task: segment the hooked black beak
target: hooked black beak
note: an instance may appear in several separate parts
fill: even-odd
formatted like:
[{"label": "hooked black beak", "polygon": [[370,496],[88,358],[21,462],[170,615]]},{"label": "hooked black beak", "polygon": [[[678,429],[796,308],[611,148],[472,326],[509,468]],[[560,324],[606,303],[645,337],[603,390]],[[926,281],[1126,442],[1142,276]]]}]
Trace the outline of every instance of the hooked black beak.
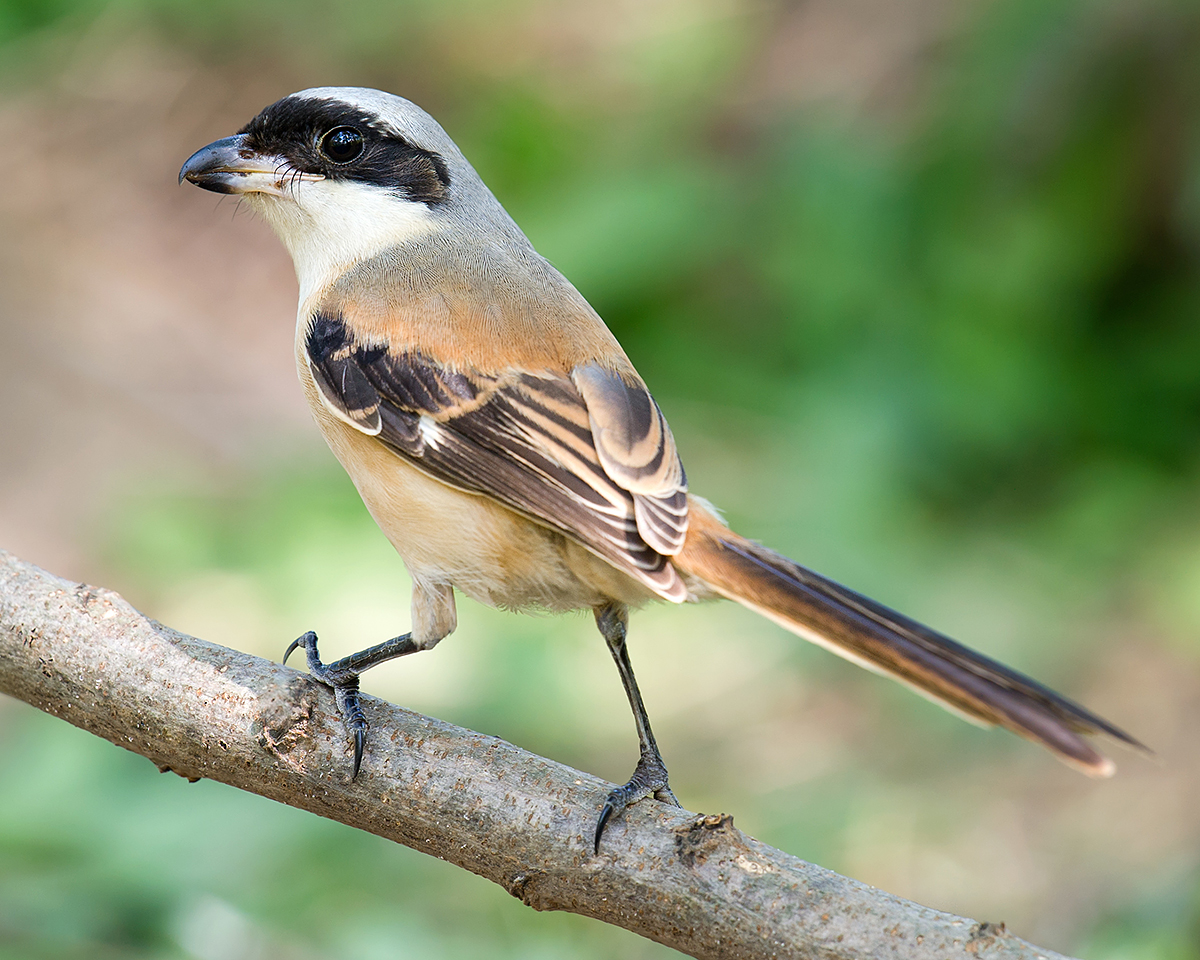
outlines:
[{"label": "hooked black beak", "polygon": [[[187,160],[179,173],[179,182],[186,180],[204,189],[224,194],[264,193],[283,197],[284,180],[296,179],[295,171],[286,159],[276,156],[263,156],[248,148],[246,135],[239,134],[218,140],[200,149]],[[320,175],[300,174],[299,179],[324,179]]]}]

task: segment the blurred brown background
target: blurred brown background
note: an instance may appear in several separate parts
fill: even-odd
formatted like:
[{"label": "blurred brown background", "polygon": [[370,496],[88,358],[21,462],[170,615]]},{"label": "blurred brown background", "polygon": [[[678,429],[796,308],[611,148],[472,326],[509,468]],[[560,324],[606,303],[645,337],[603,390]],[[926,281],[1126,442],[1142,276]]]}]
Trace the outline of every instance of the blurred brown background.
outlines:
[{"label": "blurred brown background", "polygon": [[[418,101],[440,120],[533,240],[584,292],[620,337],[672,422],[694,489],[724,508],[736,528],[1048,682],[1146,740],[1157,760],[1119,753],[1116,779],[1093,783],[1009,734],[978,730],[730,605],[648,610],[634,618],[631,651],[680,800],[690,809],[733,812],[740,827],[788,851],[925,904],[997,922],[1047,947],[1091,957],[1200,957],[1200,86],[1200,8],[1168,0],[1066,2],[902,0],[361,3],[0,0],[0,519],[0,546],[61,575],[114,587],[151,616],[214,641],[277,659],[289,639],[312,627],[335,656],[405,629],[406,575],[310,423],[292,369],[295,280],[279,242],[234,203],[175,184],[182,160],[290,91],[325,83],[379,86]],[[652,957],[669,951],[579,918],[536,915],[482,881],[420,855],[218,785],[162,777],[146,762],[9,700],[0,703],[0,957]],[[460,630],[434,653],[370,673],[367,690],[617,780],[631,765],[636,745],[616,673],[587,619],[512,617],[463,603]]]}]

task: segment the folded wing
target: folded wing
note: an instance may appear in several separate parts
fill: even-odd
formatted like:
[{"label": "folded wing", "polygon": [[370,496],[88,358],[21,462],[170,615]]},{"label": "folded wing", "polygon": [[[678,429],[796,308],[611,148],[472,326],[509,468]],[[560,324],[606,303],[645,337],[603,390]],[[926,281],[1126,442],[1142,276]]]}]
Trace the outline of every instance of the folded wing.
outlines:
[{"label": "folded wing", "polygon": [[438,480],[472,493],[487,496],[572,538],[665,598],[678,602],[686,598],[686,588],[668,559],[683,543],[687,521],[686,479],[666,422],[641,381],[631,382],[595,363],[577,367],[572,375],[555,371],[508,371],[496,374],[452,369],[418,352],[360,339],[341,317],[317,314],[304,341],[310,368],[326,406],[338,417],[364,433],[373,436]]}]

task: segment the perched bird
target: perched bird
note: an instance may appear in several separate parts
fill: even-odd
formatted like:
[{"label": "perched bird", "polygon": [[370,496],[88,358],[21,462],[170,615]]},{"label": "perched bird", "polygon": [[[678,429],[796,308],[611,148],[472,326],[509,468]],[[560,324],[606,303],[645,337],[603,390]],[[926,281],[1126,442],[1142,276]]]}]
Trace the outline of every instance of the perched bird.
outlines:
[{"label": "perched bird", "polygon": [[440,126],[416,105],[398,96],[363,88],[316,88],[293,94],[267,107],[238,133],[205,146],[186,161],[179,176],[207,190],[241,196],[270,224],[291,253],[300,285],[295,354],[305,394],[321,432],[412,575],[411,632],[332,663],[322,663],[311,631],[287,648],[305,647],[310,673],[333,689],[354,747],[354,775],[362,762],[367,726],[358,695],[359,674],[377,663],[433,647],[456,628],[455,591],[504,609],[591,610],[612,654],[634,714],[641,755],[630,781],[608,793],[595,827],[595,850],[608,820],[647,795],[675,803],[626,650],[627,609],[655,598],[679,603],[726,596],[867,669],[887,674],[976,723],[1005,726],[1092,775],[1108,776],[1115,767],[1080,735],[1103,733],[1138,748],[1142,745],[1117,727],[1036,682],[729,530],[709,503],[692,494],[667,421],[618,342],[580,293],[534,248]]}]

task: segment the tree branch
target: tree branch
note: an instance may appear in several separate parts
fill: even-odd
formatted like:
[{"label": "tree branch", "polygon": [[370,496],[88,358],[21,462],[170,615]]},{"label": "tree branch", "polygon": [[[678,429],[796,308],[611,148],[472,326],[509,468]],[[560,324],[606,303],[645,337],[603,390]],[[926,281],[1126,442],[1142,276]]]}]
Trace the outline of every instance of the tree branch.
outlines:
[{"label": "tree branch", "polygon": [[919,906],[797,859],[742,834],[727,816],[699,816],[649,800],[636,804],[606,830],[600,856],[591,855],[590,838],[598,808],[611,784],[497,740],[364,696],[371,732],[368,760],[356,781],[350,781],[346,738],[329,690],[295,670],[188,636],[148,619],[111,591],[61,580],[0,550],[0,690],[190,778],[214,779],[374,833],[447,860],[494,881],[536,910],[567,910],[620,926],[699,958],[973,958],[1059,958],[1005,932],[1003,925],[983,924]]}]

